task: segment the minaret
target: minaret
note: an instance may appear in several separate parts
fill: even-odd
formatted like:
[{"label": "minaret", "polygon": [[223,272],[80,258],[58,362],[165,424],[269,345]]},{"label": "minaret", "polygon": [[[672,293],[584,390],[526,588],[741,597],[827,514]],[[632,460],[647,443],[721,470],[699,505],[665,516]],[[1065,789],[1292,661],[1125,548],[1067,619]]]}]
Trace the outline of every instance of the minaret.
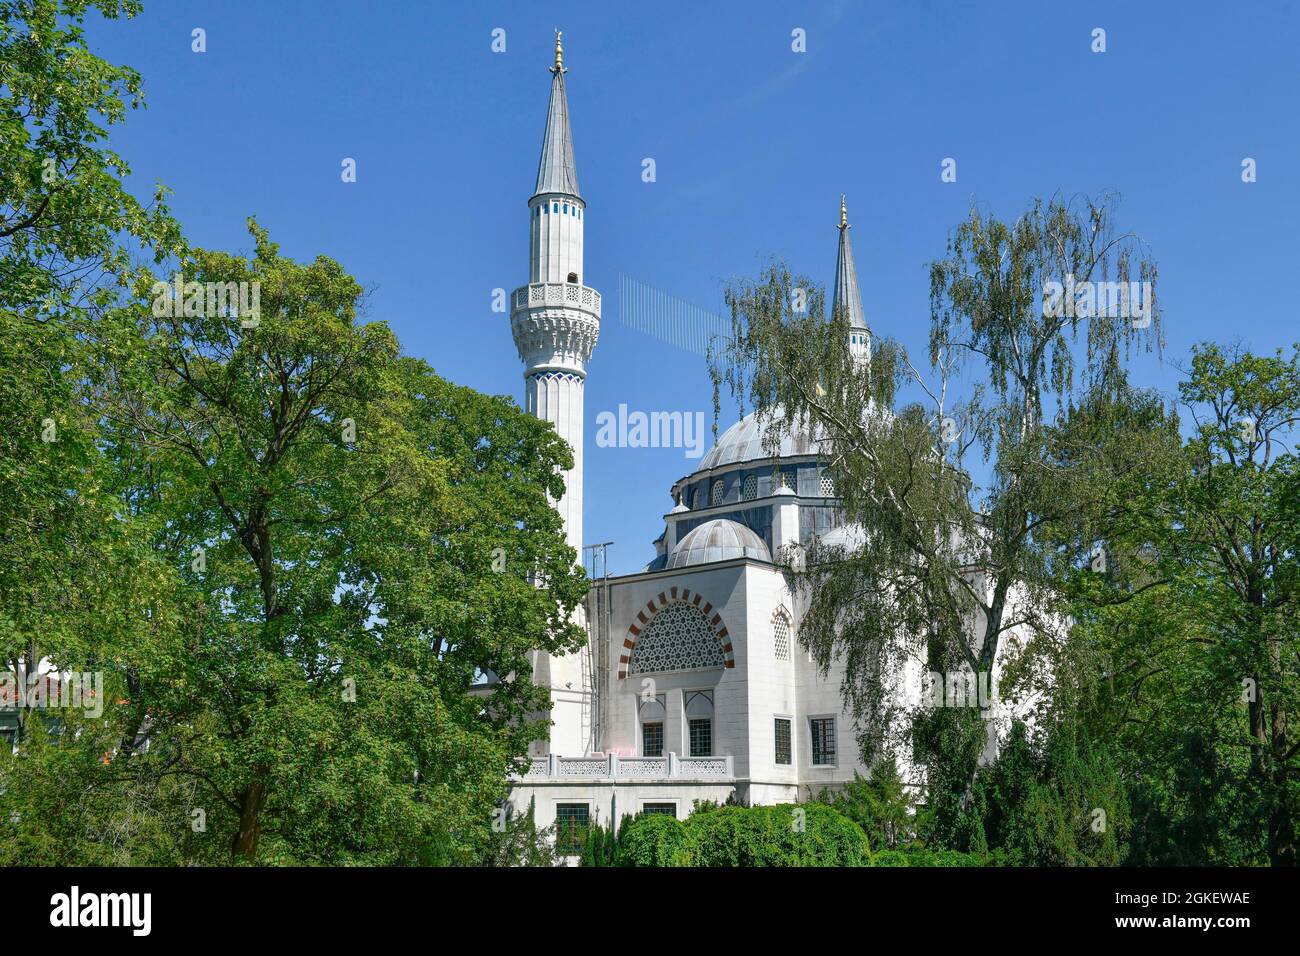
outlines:
[{"label": "minaret", "polygon": [[871,348],[869,331],[865,321],[849,232],[851,228],[848,222],[845,197],[842,193],[840,215],[838,253],[832,310],[832,314],[845,313],[849,327],[849,353],[862,361],[869,361]]},{"label": "minaret", "polygon": [[[548,114],[534,194],[528,201],[530,228],[529,284],[513,291],[511,319],[513,338],[524,367],[524,406],[528,412],[551,423],[571,448],[575,466],[564,474],[565,494],[555,504],[564,522],[566,540],[582,560],[584,391],[587,363],[598,339],[601,310],[600,294],[582,283],[585,204],[579,192],[566,96],[561,34],[557,31]],[[581,653],[542,659],[536,665],[533,679],[551,687],[552,706],[551,753],[583,756],[589,749],[591,679],[583,673]]]}]

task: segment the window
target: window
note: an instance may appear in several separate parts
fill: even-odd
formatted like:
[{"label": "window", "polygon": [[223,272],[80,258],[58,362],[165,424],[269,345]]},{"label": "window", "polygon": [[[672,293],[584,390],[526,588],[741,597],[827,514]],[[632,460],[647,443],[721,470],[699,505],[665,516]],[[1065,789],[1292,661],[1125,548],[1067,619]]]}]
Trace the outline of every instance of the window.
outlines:
[{"label": "window", "polygon": [[817,765],[835,765],[836,747],[835,718],[811,718],[812,756],[812,764]]},{"label": "window", "polygon": [[781,661],[789,661],[791,652],[791,629],[789,617],[781,607],[774,612],[772,620],[773,638],[773,650],[775,659]]},{"label": "window", "polygon": [[718,479],[712,484],[710,499],[710,505],[722,505],[725,487],[722,479]]},{"label": "window", "polygon": [[563,205],[563,214],[568,215],[570,210],[569,209],[569,204],[565,203]]},{"label": "window", "polygon": [[689,734],[690,756],[712,756],[712,722],[710,718],[698,718],[689,720]]},{"label": "window", "polygon": [[757,476],[752,474],[745,477],[742,490],[742,500],[754,500],[757,496]]},{"label": "window", "polygon": [[830,474],[825,472],[821,475],[820,482],[820,489],[822,497],[835,497],[835,490],[834,481]]},{"label": "window", "polygon": [[639,636],[632,650],[628,669],[630,674],[722,667],[726,665],[722,646],[711,623],[702,610],[692,604],[679,602],[671,604],[657,613]]},{"label": "window", "polygon": [[556,202],[552,204],[552,210],[551,208],[552,213],[557,213],[558,215],[559,209],[559,204],[560,203]]},{"label": "window", "polygon": [[649,757],[663,757],[664,728],[662,722],[647,722],[642,724],[642,755]]},{"label": "window", "polygon": [[780,765],[790,765],[792,761],[791,732],[791,720],[787,718],[775,718],[774,728],[775,740],[775,762]]},{"label": "window", "polygon": [[676,817],[676,804],[672,803],[644,803],[642,811],[643,815],[651,815],[658,814]]},{"label": "window", "polygon": [[580,220],[582,217],[582,211],[581,207],[578,207],[577,215]]},{"label": "window", "polygon": [[557,849],[563,854],[575,854],[580,852],[585,833],[589,825],[589,806],[585,804],[562,803],[556,805],[556,833]]}]

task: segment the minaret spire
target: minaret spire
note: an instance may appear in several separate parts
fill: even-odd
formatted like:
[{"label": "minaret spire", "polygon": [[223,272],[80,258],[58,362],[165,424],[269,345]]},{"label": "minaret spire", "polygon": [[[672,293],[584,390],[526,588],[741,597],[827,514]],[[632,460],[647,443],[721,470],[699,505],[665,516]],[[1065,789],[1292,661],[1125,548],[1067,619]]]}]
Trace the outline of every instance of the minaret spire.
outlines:
[{"label": "minaret spire", "polygon": [[580,198],[564,78],[567,69],[563,65],[562,33],[556,30],[555,64],[550,69],[552,80],[547,120],[534,197],[544,194],[555,194]]},{"label": "minaret spire", "polygon": [[849,348],[853,355],[870,359],[870,335],[865,320],[850,236],[851,227],[847,219],[846,197],[842,192],[841,198],[838,253],[832,310],[832,314],[844,313],[849,326]]}]

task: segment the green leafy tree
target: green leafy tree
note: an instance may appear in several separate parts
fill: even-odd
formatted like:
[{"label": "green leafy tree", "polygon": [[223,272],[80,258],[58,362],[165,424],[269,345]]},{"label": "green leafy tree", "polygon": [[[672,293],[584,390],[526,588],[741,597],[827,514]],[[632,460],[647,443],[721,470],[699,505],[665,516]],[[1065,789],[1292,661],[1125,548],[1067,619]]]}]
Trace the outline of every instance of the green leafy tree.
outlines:
[{"label": "green leafy tree", "polygon": [[[813,548],[804,568],[791,559],[791,579],[808,601],[799,636],[824,669],[835,656],[845,661],[844,697],[859,720],[863,758],[870,762],[909,743],[926,769],[932,813],[957,846],[976,845],[974,834],[960,835],[974,789],[986,729],[974,708],[936,708],[918,713],[892,689],[904,659],[920,656],[929,671],[991,673],[1008,630],[1055,637],[1066,605],[1058,581],[1059,565],[1068,558],[1041,529],[1081,508],[1098,487],[1083,467],[1062,471],[1047,464],[1051,426],[1077,392],[1122,381],[1125,359],[1131,347],[1158,340],[1160,320],[1154,297],[1156,267],[1133,236],[1115,233],[1112,204],[1106,200],[1083,207],[1037,202],[1010,224],[974,211],[952,234],[945,257],[931,266],[930,374],[921,373],[898,344],[876,337],[869,362],[849,354],[847,315],[824,316],[824,296],[807,295],[807,312],[795,312],[794,288],[815,289],[815,284],[774,266],[757,282],[739,282],[728,291],[733,333],[712,358],[716,397],[722,385],[773,423],[772,441],[794,426],[819,436],[847,521],[862,528],[865,548]],[[1113,280],[1151,283],[1144,319],[1049,307],[1044,295],[1050,283]],[[1002,681],[1003,697],[1015,695],[1014,684]]]},{"label": "green leafy tree", "polygon": [[915,804],[893,759],[885,759],[873,767],[868,777],[862,777],[855,771],[853,781],[836,791],[823,791],[821,799],[847,818],[858,824],[866,834],[873,848],[894,850],[909,843],[913,828]]},{"label": "green leafy tree", "polygon": [[97,341],[115,360],[101,377],[98,400],[112,422],[105,436],[118,468],[116,491],[153,529],[152,547],[185,577],[177,599],[185,623],[139,656],[137,702],[170,772],[203,783],[210,831],[242,861],[420,863],[480,854],[508,774],[531,740],[544,735],[545,692],[531,683],[531,654],[580,647],[582,634],[569,618],[586,587],[547,495],[558,496],[569,451],[551,430],[504,401],[449,385],[418,360],[402,358],[386,326],[356,323],[361,289],[335,262],[322,258],[304,266],[282,257],[264,231],[252,223],[253,258],[198,250],[181,261],[182,282],[200,289],[257,283],[260,314],[214,309],[200,296],[170,303],[148,273],[139,277],[140,304],[105,316]]}]

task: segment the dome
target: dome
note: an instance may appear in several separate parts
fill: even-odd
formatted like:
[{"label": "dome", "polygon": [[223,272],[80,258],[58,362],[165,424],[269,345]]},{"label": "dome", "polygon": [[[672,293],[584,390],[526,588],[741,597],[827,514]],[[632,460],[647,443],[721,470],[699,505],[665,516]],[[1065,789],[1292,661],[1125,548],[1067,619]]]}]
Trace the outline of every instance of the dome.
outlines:
[{"label": "dome", "polygon": [[685,535],[670,554],[665,566],[669,569],[711,563],[745,557],[771,562],[771,555],[764,541],[753,531],[736,521],[721,518],[707,521]]},{"label": "dome", "polygon": [[[764,416],[761,423],[756,412],[751,412],[726,430],[715,445],[701,460],[698,471],[758,460],[772,460],[773,454],[765,442],[774,425],[784,418],[779,410]],[[776,457],[785,458],[817,454],[816,443],[804,428],[796,427],[782,433],[776,449]]]},{"label": "dome", "polygon": [[865,531],[859,524],[842,524],[821,535],[818,544],[824,548],[839,548],[850,554],[856,553],[866,548],[867,540]]}]

